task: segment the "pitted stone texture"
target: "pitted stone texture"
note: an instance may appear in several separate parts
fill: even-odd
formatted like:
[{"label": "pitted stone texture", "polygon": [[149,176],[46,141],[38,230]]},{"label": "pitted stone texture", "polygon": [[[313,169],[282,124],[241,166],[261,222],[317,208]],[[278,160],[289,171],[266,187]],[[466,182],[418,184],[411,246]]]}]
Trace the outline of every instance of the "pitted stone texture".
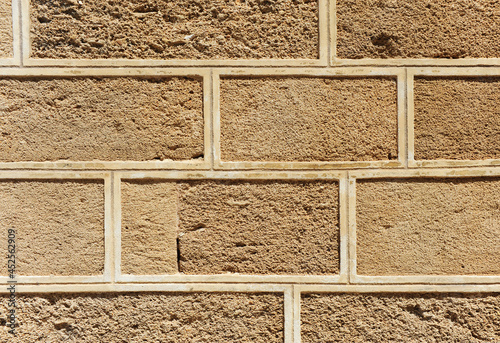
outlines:
[{"label": "pitted stone texture", "polygon": [[143,181],[128,181],[121,184],[122,195],[121,254],[121,271],[125,274],[171,274],[177,272],[177,227],[178,223],[177,206],[177,192],[176,183]]},{"label": "pitted stone texture", "polygon": [[[7,254],[7,229],[16,229],[16,274],[23,275],[97,275],[103,273],[104,263],[104,189],[102,181],[78,181],[0,180],[0,227],[4,228],[4,233],[0,237],[0,243]],[[1,270],[1,275],[6,275],[7,271],[6,267]]]},{"label": "pitted stone texture", "polygon": [[375,78],[264,77],[262,78],[226,78],[221,81],[221,160],[226,161],[364,161],[397,159],[398,154],[397,139],[397,88],[395,79]]},{"label": "pitted stone texture", "polygon": [[339,270],[338,182],[322,181],[300,182],[286,181],[193,181],[180,184],[179,219],[181,233],[179,239],[180,263],[180,271],[189,274],[239,273],[244,274],[337,274]]},{"label": "pitted stone texture", "polygon": [[203,156],[203,121],[202,88],[201,81],[184,78],[155,79],[151,78],[64,78],[48,79],[38,78],[34,79],[0,79],[0,161],[8,162],[19,161],[51,161],[62,160],[81,161],[100,160],[105,161],[126,160],[139,161],[172,159],[177,160],[193,159]]},{"label": "pitted stone texture", "polygon": [[357,180],[357,222],[357,274],[376,275],[460,275],[496,275],[500,274],[500,256],[498,248],[500,244],[500,178],[450,178],[446,179],[404,179],[382,180]]},{"label": "pitted stone texture", "polygon": [[12,14],[12,0],[0,0],[0,58],[13,58],[13,37]]},{"label": "pitted stone texture", "polygon": [[420,160],[452,159],[459,160],[500,159],[500,77],[440,78],[420,78],[415,79],[414,101],[415,105],[414,121],[415,139],[415,159]]},{"label": "pitted stone texture", "polygon": [[500,2],[493,0],[461,0],[457,1],[435,0],[431,1],[427,0],[408,1],[404,0],[337,0],[337,57],[353,59],[368,58],[443,58],[447,59],[466,58],[500,58],[500,31],[498,23],[500,22]]},{"label": "pitted stone texture", "polygon": [[[283,342],[283,298],[281,294],[212,293],[144,293],[104,294],[59,294],[17,295],[18,338],[8,333],[9,328],[4,325],[0,326],[0,339],[4,342],[22,343],[27,342],[131,342],[173,342],[180,343],[203,342]],[[0,307],[4,316],[7,311],[7,297],[3,296]]]},{"label": "pitted stone texture", "polygon": [[103,0],[31,0],[31,11],[32,57],[38,58],[131,59],[258,59],[266,58],[287,59],[307,58],[317,59],[319,35],[317,2],[312,0],[278,0],[274,1],[252,0],[243,1],[235,0],[178,0],[174,1],[160,0],[129,0],[123,1]]},{"label": "pitted stone texture", "polygon": [[496,294],[399,294],[395,295],[379,294],[306,294],[302,296],[301,313],[301,327],[302,343],[329,342],[456,342],[468,342],[472,343],[500,341],[500,296]]}]

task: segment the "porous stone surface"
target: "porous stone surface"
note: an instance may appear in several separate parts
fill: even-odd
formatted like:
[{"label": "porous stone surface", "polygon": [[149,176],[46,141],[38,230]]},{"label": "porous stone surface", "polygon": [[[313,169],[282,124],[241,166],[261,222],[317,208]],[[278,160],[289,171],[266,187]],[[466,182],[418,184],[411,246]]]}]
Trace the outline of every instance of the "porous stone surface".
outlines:
[{"label": "porous stone surface", "polygon": [[[17,339],[7,332],[9,328],[3,325],[0,328],[0,339],[5,342],[97,342],[177,342],[181,343],[204,342],[283,342],[283,299],[281,294],[211,293],[144,293],[104,294],[57,294],[17,295],[18,308],[16,313],[19,325],[16,329],[18,333]],[[4,317],[7,310],[7,296],[2,296],[1,306]],[[5,317],[0,320],[5,322]]]},{"label": "porous stone surface", "polygon": [[171,159],[182,160],[203,157],[203,113],[201,81],[184,78],[57,78],[53,79],[35,78],[31,79],[0,79],[0,161],[8,162],[19,161],[46,161],[65,160],[78,161],[101,160],[105,161],[124,160],[142,161]]},{"label": "porous stone surface", "polygon": [[[0,237],[0,245],[7,256],[7,229],[14,229],[16,233],[15,241],[16,251],[16,274],[23,275],[97,275],[103,273],[104,263],[104,186],[102,181],[74,181],[0,180],[0,227],[4,228],[4,232]],[[7,267],[1,269],[0,275],[7,275]]]},{"label": "porous stone surface", "polygon": [[309,182],[279,181],[254,181],[250,182],[226,181],[194,181],[179,183],[179,217],[180,235],[179,239],[180,271],[187,274],[206,274],[229,273],[256,274],[337,274],[339,268],[338,184],[334,182],[319,181]]},{"label": "porous stone surface", "polygon": [[395,79],[377,78],[266,77],[261,78],[224,78],[221,82],[220,118],[221,126],[221,158],[225,161],[364,161],[397,159],[397,88]]},{"label": "porous stone surface", "polygon": [[330,342],[446,342],[468,342],[475,343],[500,341],[500,296],[496,294],[369,294],[303,294],[301,305],[301,334],[303,343]]},{"label": "porous stone surface", "polygon": [[274,1],[252,0],[243,1],[235,0],[179,0],[175,1],[157,0],[128,0],[124,1],[108,0],[31,0],[32,57],[38,58],[135,59],[248,59],[275,58],[279,59],[318,58],[318,15],[317,2],[313,0],[278,0]]},{"label": "porous stone surface", "polygon": [[13,57],[13,42],[12,19],[12,2],[9,0],[1,0],[0,3],[0,58],[9,58]]},{"label": "porous stone surface", "polygon": [[368,58],[443,58],[447,59],[466,58],[500,58],[500,30],[498,24],[500,20],[500,5],[499,1],[483,0],[461,0],[457,1],[435,0],[431,1],[425,0],[412,1],[400,0],[337,0],[337,57],[351,59]]},{"label": "porous stone surface", "polygon": [[457,275],[462,274],[475,275],[498,275],[500,271],[500,256],[497,251],[500,244],[500,178],[489,178],[405,179],[371,180],[359,180],[356,187],[357,201],[356,207],[357,263],[357,274],[378,275],[409,275],[424,274]]},{"label": "porous stone surface", "polygon": [[134,181],[129,181],[121,183],[122,214],[121,231],[121,271],[125,274],[169,274],[177,272],[177,229],[178,225],[177,202],[178,201],[176,184],[168,182]]},{"label": "porous stone surface", "polygon": [[415,159],[420,160],[453,159],[460,160],[500,159],[500,77],[485,77],[463,78],[451,77],[453,78],[416,78],[414,92],[415,104],[414,121],[415,143]]}]

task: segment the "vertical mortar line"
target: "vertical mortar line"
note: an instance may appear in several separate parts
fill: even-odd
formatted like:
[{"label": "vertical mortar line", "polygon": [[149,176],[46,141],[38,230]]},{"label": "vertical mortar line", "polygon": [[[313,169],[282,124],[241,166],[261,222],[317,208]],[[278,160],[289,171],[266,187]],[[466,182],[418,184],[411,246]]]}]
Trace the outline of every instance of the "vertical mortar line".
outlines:
[{"label": "vertical mortar line", "polygon": [[330,48],[329,65],[331,66],[336,59],[337,51],[337,27],[336,4],[336,0],[329,0],[329,22],[330,40],[329,44]]},{"label": "vertical mortar line", "polygon": [[293,319],[294,311],[294,286],[293,284],[285,288],[284,295],[284,343],[293,343],[293,327],[294,323]]},{"label": "vertical mortar line", "polygon": [[111,173],[106,173],[104,181],[105,185],[105,195],[104,193],[105,201],[104,216],[105,220],[104,231],[104,281],[114,283],[114,242],[113,225],[114,221],[113,219],[114,215],[113,210],[113,186],[114,182],[113,177],[113,172],[109,172]]},{"label": "vertical mortar line", "polygon": [[356,215],[356,180],[349,172],[348,187],[348,215],[349,237],[348,249],[349,259],[349,269],[348,282],[349,284],[355,282],[356,276]]},{"label": "vertical mortar line", "polygon": [[114,241],[113,252],[114,268],[112,272],[113,276],[113,282],[120,281],[121,271],[121,175],[118,173],[113,173],[113,229]]},{"label": "vertical mortar line", "polygon": [[406,67],[404,70],[398,71],[397,76],[397,107],[398,137],[398,159],[404,166],[406,168],[408,167],[407,148],[407,131],[406,108]]},{"label": "vertical mortar line", "polygon": [[348,199],[348,172],[345,172],[343,177],[340,178],[339,183],[339,211],[340,241],[340,251],[339,249],[340,267],[339,280],[342,284],[348,282],[349,267],[348,258],[349,258],[348,251],[349,234],[348,221],[349,208]]},{"label": "vertical mortar line", "polygon": [[21,2],[20,4],[20,31],[21,35],[20,54],[20,66],[23,67],[25,63],[25,61],[29,58],[31,46],[30,41],[30,9],[29,0],[17,0]]},{"label": "vertical mortar line", "polygon": [[211,69],[203,70],[203,109],[203,125],[204,145],[203,149],[204,153],[204,164],[208,166],[209,168],[213,168],[212,143],[212,80]]},{"label": "vertical mortar line", "polygon": [[294,338],[293,342],[296,343],[300,343],[301,341],[301,332],[300,311],[300,300],[301,295],[300,288],[294,284],[293,289],[293,321],[294,319],[293,330]]},{"label": "vertical mortar line", "polygon": [[328,17],[328,0],[318,0],[318,23],[319,45],[319,60],[321,65],[328,66],[329,64],[329,46]]},{"label": "vertical mortar line", "polygon": [[181,274],[181,265],[180,261],[181,257],[180,240],[181,227],[180,229],[180,209],[181,195],[179,189],[179,180],[171,180],[169,181],[174,183],[175,191],[175,195],[176,199],[175,204],[175,220],[176,236],[176,240],[177,262],[177,274]]},{"label": "vertical mortar line", "polygon": [[407,167],[413,167],[415,159],[414,158],[414,73],[412,69],[405,68],[406,70],[406,90],[407,124],[407,143],[408,147],[407,152],[408,156],[407,161],[408,164]]},{"label": "vertical mortar line", "polygon": [[211,73],[212,79],[212,130],[213,134],[212,145],[212,170],[220,165],[220,76],[219,72],[212,69]]},{"label": "vertical mortar line", "polygon": [[20,68],[23,66],[22,55],[22,30],[21,25],[22,21],[21,14],[21,4],[19,0],[12,0],[11,4],[12,8],[11,14],[12,16],[12,30],[13,58],[14,62],[19,64]]}]

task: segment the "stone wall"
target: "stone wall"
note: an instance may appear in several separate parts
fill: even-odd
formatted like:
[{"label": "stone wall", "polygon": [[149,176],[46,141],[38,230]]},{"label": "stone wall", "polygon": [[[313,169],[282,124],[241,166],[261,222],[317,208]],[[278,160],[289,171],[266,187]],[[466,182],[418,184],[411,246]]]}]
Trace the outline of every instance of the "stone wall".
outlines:
[{"label": "stone wall", "polygon": [[[500,10],[499,1],[307,0],[0,0],[0,244],[6,255],[15,243],[15,272],[9,271],[7,258],[1,262],[0,340],[16,342],[48,341],[87,342],[500,342]],[[15,337],[10,332],[12,296],[8,287],[16,284]]]}]

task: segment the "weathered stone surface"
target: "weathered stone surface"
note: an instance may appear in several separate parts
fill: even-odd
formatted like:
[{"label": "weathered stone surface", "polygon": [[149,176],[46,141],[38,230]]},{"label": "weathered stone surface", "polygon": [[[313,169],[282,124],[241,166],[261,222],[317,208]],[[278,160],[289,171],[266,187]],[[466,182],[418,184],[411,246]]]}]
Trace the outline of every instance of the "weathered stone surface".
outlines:
[{"label": "weathered stone surface", "polygon": [[301,313],[301,325],[302,343],[329,342],[468,342],[475,343],[500,341],[500,295],[478,294],[469,295],[461,294],[306,294],[302,296]]},{"label": "weathered stone surface", "polygon": [[414,92],[415,102],[414,124],[415,136],[415,159],[420,160],[453,159],[458,160],[500,159],[500,77],[440,78],[415,78],[415,88]]},{"label": "weathered stone surface", "polygon": [[[33,342],[37,341],[50,342],[175,342],[183,343],[204,342],[283,342],[283,298],[281,294],[210,293],[127,293],[123,294],[67,294],[17,295],[18,338],[14,337],[7,332],[9,328],[4,325],[0,326],[0,340],[16,343]],[[7,309],[7,299],[4,295],[0,307],[4,314]]]},{"label": "weathered stone surface", "polygon": [[45,161],[66,160],[77,161],[100,160],[106,161],[123,160],[141,161],[170,159],[179,160],[203,157],[203,98],[201,81],[185,78],[155,79],[149,78],[35,78],[31,79],[0,79],[0,161],[8,162],[19,161]]},{"label": "weathered stone surface", "polygon": [[463,0],[457,1],[435,0],[431,1],[421,0],[416,1],[396,0],[337,0],[337,54],[339,58],[357,59],[362,58],[442,58],[446,59],[467,58],[500,58],[500,31],[498,25],[500,18],[500,5],[499,1],[481,0]]},{"label": "weathered stone surface", "polygon": [[177,272],[177,247],[178,221],[177,204],[178,200],[176,184],[167,182],[140,182],[128,181],[122,183],[122,193],[121,270],[123,274],[171,274]]},{"label": "weathered stone surface", "polygon": [[373,78],[265,77],[261,78],[226,78],[221,81],[221,158],[224,161],[364,161],[397,159],[397,88],[395,79]]},{"label": "weathered stone surface", "polygon": [[12,10],[12,2],[9,0],[2,0],[0,3],[0,58],[13,58],[13,43]]},{"label": "weathered stone surface", "polygon": [[[4,248],[5,257],[7,253],[8,228],[16,229],[16,274],[23,275],[98,275],[103,273],[104,265],[104,186],[102,181],[79,181],[0,180],[0,226],[4,231],[0,236],[0,246]],[[5,260],[5,268],[2,268],[0,274],[7,275],[7,260]]]},{"label": "weathered stone surface", "polygon": [[318,59],[319,38],[317,1],[308,0],[281,0],[273,1],[249,0],[245,1],[207,0],[196,1],[184,0],[169,1],[163,0],[129,0],[123,1],[103,0],[31,0],[32,57],[38,58],[133,59],[250,59],[272,58],[283,59],[307,58]]},{"label": "weathered stone surface", "polygon": [[337,182],[316,181],[306,182],[284,181],[194,181],[179,184],[179,222],[181,234],[179,238],[180,271],[187,274],[214,274],[221,273],[262,274],[337,274],[339,270],[339,251],[338,186]]},{"label": "weathered stone surface", "polygon": [[358,180],[357,185],[357,202],[356,206],[357,218],[357,274],[378,275],[416,275],[420,274],[453,275],[465,274],[472,275],[500,275],[500,257],[498,248],[500,244],[500,178],[469,178],[463,179],[449,178],[447,179],[414,179]]}]

